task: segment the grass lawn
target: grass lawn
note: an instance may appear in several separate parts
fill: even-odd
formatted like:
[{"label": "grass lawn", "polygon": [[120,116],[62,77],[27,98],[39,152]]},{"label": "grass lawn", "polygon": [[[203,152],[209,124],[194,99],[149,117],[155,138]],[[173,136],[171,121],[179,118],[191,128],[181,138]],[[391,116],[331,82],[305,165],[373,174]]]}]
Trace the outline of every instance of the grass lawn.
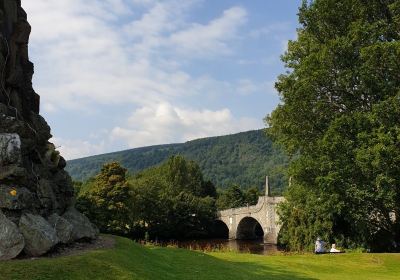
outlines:
[{"label": "grass lawn", "polygon": [[64,257],[53,259],[23,260],[0,262],[0,279],[14,280],[77,279],[149,279],[153,280],[166,279],[222,279],[226,280],[233,279],[273,279],[277,280],[288,279],[353,279],[396,279],[400,279],[400,254],[355,254],[327,255],[263,256],[246,254],[226,253],[207,253],[195,252],[181,249],[144,247],[140,246],[125,238],[116,237],[116,247],[112,249],[92,251],[80,255]]}]

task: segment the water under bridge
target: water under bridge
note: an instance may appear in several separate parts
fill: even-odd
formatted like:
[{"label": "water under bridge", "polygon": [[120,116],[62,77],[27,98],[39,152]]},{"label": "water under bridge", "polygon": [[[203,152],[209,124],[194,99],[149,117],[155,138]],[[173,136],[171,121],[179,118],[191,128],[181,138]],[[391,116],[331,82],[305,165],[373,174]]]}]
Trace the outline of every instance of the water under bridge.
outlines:
[{"label": "water under bridge", "polygon": [[257,204],[245,207],[228,209],[227,210],[219,211],[217,220],[224,225],[221,226],[227,227],[230,239],[252,239],[263,238],[265,243],[277,244],[278,235],[280,230],[279,219],[277,208],[278,204],[284,201],[284,197],[274,197],[270,195],[270,190],[268,180],[268,176],[266,179],[266,190],[265,196],[260,196]]}]

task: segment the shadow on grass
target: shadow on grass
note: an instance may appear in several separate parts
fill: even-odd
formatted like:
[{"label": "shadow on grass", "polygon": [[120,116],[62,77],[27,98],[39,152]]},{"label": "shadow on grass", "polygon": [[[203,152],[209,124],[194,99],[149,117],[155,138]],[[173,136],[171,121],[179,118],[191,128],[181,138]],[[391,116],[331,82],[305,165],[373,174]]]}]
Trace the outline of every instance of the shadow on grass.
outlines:
[{"label": "shadow on grass", "polygon": [[199,252],[184,250],[185,249],[144,248],[150,252],[152,260],[155,265],[152,270],[148,272],[149,279],[211,279],[216,280],[235,279],[268,280],[266,279],[283,280],[289,279],[296,280],[313,280],[316,278],[311,278],[288,270],[283,267],[275,265],[268,265],[265,261],[265,257],[260,256],[259,262],[253,262],[245,260],[245,255],[241,255],[240,259],[244,261],[233,261],[225,260]]},{"label": "shadow on grass", "polygon": [[315,279],[293,272],[283,265],[267,263],[265,257],[252,257],[251,261],[244,255],[221,254],[227,260],[199,252],[177,249],[140,246],[127,239],[117,237],[117,246],[113,249],[93,251],[85,253],[81,255],[49,259],[0,262],[0,279],[9,279],[18,280],[22,279],[39,280],[51,279],[64,280],[99,280],[104,279],[111,280],[115,279],[154,280],[212,280],[248,280],[266,280],[270,279],[279,280],[311,280]]}]

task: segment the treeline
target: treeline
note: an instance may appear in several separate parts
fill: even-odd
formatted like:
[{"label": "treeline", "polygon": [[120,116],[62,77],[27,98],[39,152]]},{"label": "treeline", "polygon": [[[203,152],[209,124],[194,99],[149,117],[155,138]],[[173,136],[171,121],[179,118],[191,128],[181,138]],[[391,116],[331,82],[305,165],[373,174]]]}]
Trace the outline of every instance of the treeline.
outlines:
[{"label": "treeline", "polygon": [[205,179],[210,180],[220,188],[224,189],[236,184],[244,188],[255,187],[262,191],[264,184],[265,176],[270,176],[272,192],[276,195],[281,195],[287,186],[286,171],[288,160],[284,153],[278,147],[274,146],[272,142],[266,135],[264,130],[256,130],[232,135],[200,139],[181,144],[164,145],[141,148],[114,153],[95,156],[87,158],[69,161],[66,169],[76,181],[85,181],[99,172],[103,164],[113,161],[119,162],[128,170],[129,174],[136,174],[146,169],[160,164],[172,156],[179,155],[198,163]]},{"label": "treeline", "polygon": [[161,165],[147,169],[133,176],[129,177],[126,169],[116,162],[107,163],[102,167],[101,172],[84,183],[75,182],[77,197],[77,208],[85,214],[104,232],[128,236],[134,238],[167,239],[199,238],[213,236],[213,228],[218,207],[223,209],[243,206],[257,203],[259,193],[256,187],[243,192],[238,186],[233,186],[222,192],[218,192],[211,181],[204,180],[200,167],[194,161],[190,161],[180,156],[173,156]]}]

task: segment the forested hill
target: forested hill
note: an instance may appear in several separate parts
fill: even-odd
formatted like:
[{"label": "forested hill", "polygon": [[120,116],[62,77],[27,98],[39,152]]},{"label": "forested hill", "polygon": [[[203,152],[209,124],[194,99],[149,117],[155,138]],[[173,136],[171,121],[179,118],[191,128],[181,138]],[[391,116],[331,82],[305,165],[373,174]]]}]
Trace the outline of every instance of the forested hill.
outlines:
[{"label": "forested hill", "polygon": [[232,184],[237,184],[244,188],[255,186],[261,189],[264,187],[266,174],[271,177],[271,185],[272,189],[275,194],[280,194],[286,185],[283,173],[286,167],[287,159],[279,149],[273,145],[271,140],[266,137],[264,130],[257,130],[230,135],[207,138],[191,141],[181,144],[174,144],[153,146],[134,149],[73,160],[68,162],[67,169],[74,180],[83,181],[96,174],[104,163],[112,161],[118,161],[133,174],[144,169],[160,164],[171,156],[180,154],[189,159],[196,161],[200,166],[206,179],[211,180],[218,188],[225,188]]}]

